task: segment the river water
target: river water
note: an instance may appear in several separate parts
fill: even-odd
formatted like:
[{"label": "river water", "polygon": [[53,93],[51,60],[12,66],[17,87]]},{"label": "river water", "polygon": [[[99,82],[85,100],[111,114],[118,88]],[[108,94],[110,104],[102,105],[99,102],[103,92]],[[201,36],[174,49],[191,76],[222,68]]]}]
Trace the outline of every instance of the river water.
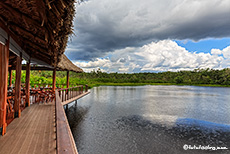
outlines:
[{"label": "river water", "polygon": [[[70,104],[66,113],[79,153],[80,154],[158,154],[211,153],[230,153],[230,150],[211,150],[220,147],[230,149],[230,88],[208,87],[182,86],[136,86],[132,87],[126,86],[102,86],[91,89],[91,93],[78,101],[76,106],[74,103]],[[189,149],[184,151],[183,147],[187,148],[190,144],[190,148],[195,146],[198,148],[209,148],[209,150]]]}]

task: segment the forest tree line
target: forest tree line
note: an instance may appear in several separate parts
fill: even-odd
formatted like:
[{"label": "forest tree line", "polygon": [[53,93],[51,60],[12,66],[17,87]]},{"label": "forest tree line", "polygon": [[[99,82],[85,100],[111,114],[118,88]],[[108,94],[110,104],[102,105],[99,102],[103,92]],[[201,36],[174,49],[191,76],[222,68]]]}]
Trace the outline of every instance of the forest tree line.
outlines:
[{"label": "forest tree line", "polygon": [[[89,86],[102,85],[107,85],[108,83],[112,84],[121,83],[132,83],[136,84],[140,83],[145,84],[152,84],[156,83],[163,84],[173,84],[196,85],[203,85],[201,84],[211,85],[230,86],[230,68],[220,70],[208,69],[196,69],[192,71],[165,72],[151,73],[109,73],[103,72],[99,69],[95,71],[88,73],[78,73],[70,72],[70,84],[76,85],[85,84],[89,84]],[[36,84],[52,84],[52,71],[31,71],[31,76],[30,83],[31,85]],[[66,71],[57,71],[57,84],[66,84]],[[22,71],[22,83],[25,83],[25,71]],[[14,71],[12,76],[15,76],[15,72]],[[13,77],[13,84],[15,79],[14,77]]]}]

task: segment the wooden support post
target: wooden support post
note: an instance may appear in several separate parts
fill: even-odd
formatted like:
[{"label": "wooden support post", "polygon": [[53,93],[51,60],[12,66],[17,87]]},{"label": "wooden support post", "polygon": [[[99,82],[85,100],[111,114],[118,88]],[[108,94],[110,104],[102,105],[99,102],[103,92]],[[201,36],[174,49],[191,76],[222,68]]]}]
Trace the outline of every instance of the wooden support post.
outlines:
[{"label": "wooden support post", "polygon": [[[66,84],[67,88],[69,88],[69,71],[67,71],[67,79]],[[69,98],[69,90],[67,89],[66,93],[67,91],[66,95],[67,93],[67,101]]]},{"label": "wooden support post", "polygon": [[67,88],[69,88],[69,71],[67,71],[67,82],[66,85],[67,83]]},{"label": "wooden support post", "polygon": [[9,54],[9,40],[8,40],[5,46],[0,43],[0,131],[1,135],[4,135],[6,132],[6,125],[7,127],[6,120],[6,114],[7,96],[7,90],[8,72]]},{"label": "wooden support post", "polygon": [[29,108],[30,104],[30,62],[31,61],[27,62],[26,67],[26,86],[25,84],[26,89],[25,94],[26,92],[26,108],[28,106]]},{"label": "wooden support post", "polygon": [[53,79],[52,90],[55,94],[56,86],[56,68],[54,68],[53,73]]},{"label": "wooden support post", "polygon": [[12,69],[10,69],[9,72],[9,85],[11,88],[12,84]]},{"label": "wooden support post", "polygon": [[16,64],[16,73],[15,88],[15,101],[14,106],[15,114],[15,118],[18,117],[20,117],[21,113],[20,105],[21,101],[21,77],[22,61],[22,55],[21,55],[17,57]]}]

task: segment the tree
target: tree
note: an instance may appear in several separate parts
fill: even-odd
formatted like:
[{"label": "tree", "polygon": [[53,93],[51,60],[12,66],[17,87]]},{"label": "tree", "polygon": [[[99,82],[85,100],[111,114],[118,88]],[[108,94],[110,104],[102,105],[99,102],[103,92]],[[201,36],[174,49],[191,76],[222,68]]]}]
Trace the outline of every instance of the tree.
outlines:
[{"label": "tree", "polygon": [[174,79],[177,84],[183,83],[183,77],[182,76],[178,76]]}]

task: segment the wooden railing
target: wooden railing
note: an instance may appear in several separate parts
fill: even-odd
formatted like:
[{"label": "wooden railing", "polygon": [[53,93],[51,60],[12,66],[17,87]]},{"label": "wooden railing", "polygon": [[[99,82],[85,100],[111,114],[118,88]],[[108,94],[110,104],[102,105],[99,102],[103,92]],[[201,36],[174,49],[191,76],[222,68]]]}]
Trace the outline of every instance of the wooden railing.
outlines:
[{"label": "wooden railing", "polygon": [[86,84],[85,87],[82,85],[80,86],[79,86],[68,88],[60,88],[55,91],[55,107],[56,113],[55,111],[56,116],[55,121],[56,119],[56,137],[57,141],[56,143],[57,149],[57,153],[78,154],[75,142],[70,128],[68,122],[67,117],[66,117],[62,102],[71,101],[71,99],[77,99],[78,97],[87,93],[89,93],[88,91],[88,87]]},{"label": "wooden railing", "polygon": [[[41,88],[46,87],[52,87],[52,83],[43,84],[45,83],[42,84],[38,83],[34,83],[30,85],[32,86],[30,87],[38,88],[43,87]],[[67,85],[68,84],[56,84],[56,88],[65,88]],[[69,84],[70,87],[72,87],[76,86],[76,84]],[[23,84],[22,85],[23,87]]]},{"label": "wooden railing", "polygon": [[64,88],[58,89],[58,93],[62,103],[63,102],[64,102],[80,95],[83,94],[84,90],[86,93],[88,90],[88,85],[85,85],[85,87],[82,85],[80,86],[73,87],[69,88]]},{"label": "wooden railing", "polygon": [[[51,87],[47,87],[45,88],[42,87],[38,88],[31,88],[30,91],[30,102],[31,104],[40,103],[44,103],[53,102],[54,98],[55,100],[55,95],[52,91],[52,89]],[[84,86],[80,85],[82,86],[78,86],[70,88],[59,88],[57,89],[59,97],[60,97],[61,101],[62,102],[69,101],[65,103],[67,103],[71,101],[71,99],[76,97],[88,91],[88,86],[86,85]],[[14,107],[15,100],[14,99],[15,96],[14,95],[15,91],[14,88],[10,88],[12,89],[8,92],[7,101],[6,111],[7,110],[6,116],[6,120],[7,124],[11,123],[14,119],[15,110]],[[21,100],[19,105],[22,112],[27,106],[26,103],[26,99],[25,90],[26,89],[22,88],[21,95]]]},{"label": "wooden railing", "polygon": [[55,104],[56,116],[55,120],[56,120],[56,139],[57,152],[58,154],[62,153],[71,154],[78,154],[75,142],[69,126],[67,118],[65,114],[64,108],[63,107],[61,103],[61,98],[59,97],[59,93],[57,89],[55,92],[55,97],[56,99]]}]

